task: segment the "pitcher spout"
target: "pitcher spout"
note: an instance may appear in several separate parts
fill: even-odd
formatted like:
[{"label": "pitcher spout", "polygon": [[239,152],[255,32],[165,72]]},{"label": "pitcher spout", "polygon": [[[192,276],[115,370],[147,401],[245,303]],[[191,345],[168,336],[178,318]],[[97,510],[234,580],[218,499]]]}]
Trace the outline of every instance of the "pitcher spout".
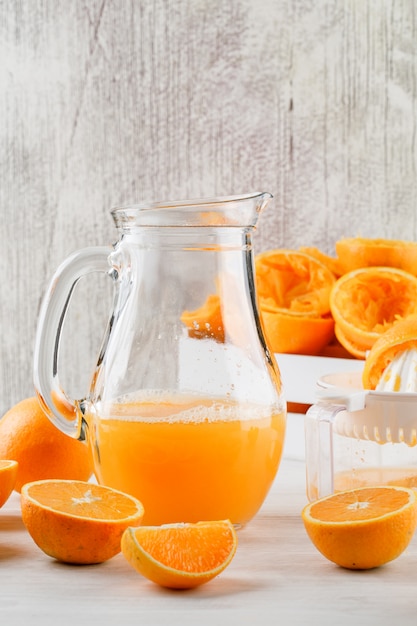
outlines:
[{"label": "pitcher spout", "polygon": [[260,214],[265,208],[273,196],[268,192],[256,192],[250,194],[218,197],[169,202],[156,202],[125,205],[113,208],[112,215],[117,229],[130,231],[136,227],[213,227],[222,226],[250,228],[255,228]]},{"label": "pitcher spout", "polygon": [[269,203],[270,201],[273,197],[269,192],[263,192],[258,195],[256,207],[256,211],[258,215],[264,210]]}]

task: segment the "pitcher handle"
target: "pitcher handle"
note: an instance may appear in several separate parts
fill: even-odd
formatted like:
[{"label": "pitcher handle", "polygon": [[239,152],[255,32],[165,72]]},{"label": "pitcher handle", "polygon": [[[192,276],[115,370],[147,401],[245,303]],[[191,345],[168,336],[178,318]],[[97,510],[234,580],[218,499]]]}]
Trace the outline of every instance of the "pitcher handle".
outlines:
[{"label": "pitcher handle", "polygon": [[109,257],[112,249],[104,247],[89,247],[78,251],[69,256],[56,270],[50,282],[43,300],[40,312],[35,340],[33,369],[35,390],[44,411],[55,426],[68,435],[81,440],[85,439],[84,423],[82,412],[79,408],[79,402],[68,397],[60,386],[58,371],[58,357],[63,324],[74,289],[79,279],[92,272],[109,272],[110,268]]}]

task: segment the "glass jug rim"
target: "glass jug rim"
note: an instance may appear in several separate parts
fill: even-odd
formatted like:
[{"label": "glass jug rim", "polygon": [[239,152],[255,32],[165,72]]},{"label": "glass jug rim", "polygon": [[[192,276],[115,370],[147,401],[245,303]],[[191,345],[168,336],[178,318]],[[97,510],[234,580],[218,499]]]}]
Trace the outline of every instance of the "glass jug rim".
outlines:
[{"label": "glass jug rim", "polygon": [[268,192],[254,192],[246,194],[195,198],[182,200],[127,203],[113,207],[110,211],[117,228],[130,230],[136,226],[156,226],[160,227],[167,226],[198,226],[203,227],[214,226],[255,227],[259,214],[273,196]]}]

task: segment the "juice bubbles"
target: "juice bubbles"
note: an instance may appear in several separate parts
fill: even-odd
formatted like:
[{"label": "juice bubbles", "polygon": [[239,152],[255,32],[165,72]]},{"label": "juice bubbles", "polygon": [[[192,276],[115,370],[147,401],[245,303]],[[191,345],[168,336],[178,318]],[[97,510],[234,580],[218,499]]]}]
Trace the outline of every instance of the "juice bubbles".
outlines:
[{"label": "juice bubbles", "polygon": [[285,416],[283,412],[272,412],[264,406],[242,405],[228,401],[190,397],[156,398],[113,404],[99,415],[90,415],[90,427],[93,431],[95,473],[99,482],[134,495],[141,500],[145,509],[143,524],[154,525],[176,522],[194,522],[213,519],[230,519],[235,525],[243,525],[255,515],[265,498],[277,471],[282,453],[285,429]]}]

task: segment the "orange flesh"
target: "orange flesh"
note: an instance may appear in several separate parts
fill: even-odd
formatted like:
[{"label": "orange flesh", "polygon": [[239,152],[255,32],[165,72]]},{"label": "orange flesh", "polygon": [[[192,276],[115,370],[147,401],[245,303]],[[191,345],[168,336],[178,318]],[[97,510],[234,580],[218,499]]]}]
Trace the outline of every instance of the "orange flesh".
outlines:
[{"label": "orange flesh", "polygon": [[45,507],[73,516],[90,519],[115,520],[123,519],[137,514],[137,507],[134,502],[108,490],[104,490],[100,486],[73,482],[69,483],[59,482],[55,483],[49,482],[46,484],[35,484],[30,486],[29,496]]},{"label": "orange flesh", "polygon": [[310,508],[310,516],[323,522],[354,522],[364,520],[370,520],[400,509],[409,502],[409,496],[406,492],[389,489],[380,488],[376,489],[368,488],[370,489],[363,489],[357,492],[346,492],[337,494],[332,498],[327,500],[325,499],[318,501]]},{"label": "orange flesh", "polygon": [[144,550],[160,563],[181,571],[194,573],[210,571],[222,564],[229,555],[233,547],[234,542],[232,534],[226,529],[220,533],[216,526],[211,529],[205,524],[204,531],[199,532],[195,530],[184,533],[184,528],[158,528],[156,531],[141,529],[135,533],[138,541]]}]

